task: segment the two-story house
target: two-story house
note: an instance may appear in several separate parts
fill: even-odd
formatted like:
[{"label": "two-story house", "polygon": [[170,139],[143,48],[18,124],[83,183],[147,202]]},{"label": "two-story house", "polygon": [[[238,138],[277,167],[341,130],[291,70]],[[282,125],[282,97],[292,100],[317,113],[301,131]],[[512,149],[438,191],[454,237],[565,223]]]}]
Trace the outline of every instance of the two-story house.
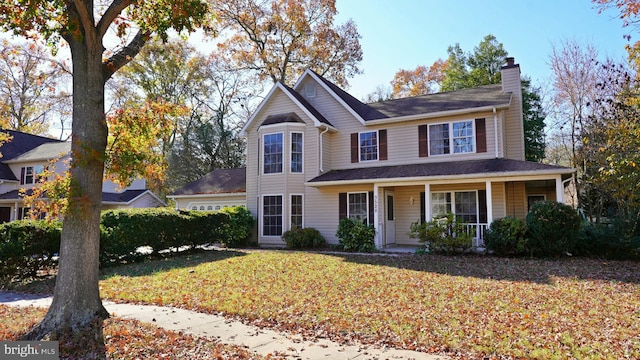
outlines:
[{"label": "two-story house", "polygon": [[507,215],[524,218],[532,202],[546,199],[564,201],[564,185],[574,171],[569,168],[525,161],[520,67],[509,57],[502,69],[502,83],[455,91],[365,104],[313,71],[307,70],[292,88],[280,83],[274,86],[242,130],[247,142],[246,181],[246,204],[257,220],[257,238],[260,245],[283,246],[282,233],[293,227],[313,227],[319,230],[329,243],[338,243],[335,232],[342,217],[358,218],[376,227],[376,247],[382,248],[392,245],[417,245],[419,240],[409,238],[409,224],[451,211],[476,231],[476,245],[481,245],[484,232],[493,220]]},{"label": "two-story house", "polygon": [[[2,156],[0,160],[0,222],[6,222],[25,218],[30,210],[24,203],[20,190],[24,188],[27,192],[37,184],[41,175],[53,160],[56,173],[63,173],[67,168],[70,157],[71,143],[11,130],[0,130],[11,135],[11,140],[0,146],[0,152]],[[125,189],[119,189],[116,184],[107,180],[103,184],[102,204],[104,209],[150,207],[163,206],[167,205],[147,188],[144,179],[138,179]]]}]

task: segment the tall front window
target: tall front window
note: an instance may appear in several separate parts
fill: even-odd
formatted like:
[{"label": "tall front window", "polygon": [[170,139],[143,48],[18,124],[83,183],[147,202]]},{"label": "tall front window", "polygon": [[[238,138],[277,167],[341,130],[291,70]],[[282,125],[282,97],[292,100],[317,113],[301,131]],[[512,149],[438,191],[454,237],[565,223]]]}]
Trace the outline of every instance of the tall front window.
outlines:
[{"label": "tall front window", "polygon": [[433,155],[449,154],[449,124],[439,124],[435,125],[429,125],[430,154]]},{"label": "tall front window", "polygon": [[348,217],[354,219],[358,219],[364,223],[368,223],[368,194],[369,193],[365,192],[360,193],[348,193]]},{"label": "tall front window", "polygon": [[291,170],[290,168],[291,173],[303,173],[303,133],[293,132],[291,134]]},{"label": "tall front window", "polygon": [[264,135],[264,148],[263,171],[265,174],[274,173],[283,173],[283,133],[277,133],[275,134],[270,134]]},{"label": "tall front window", "polygon": [[474,152],[474,135],[473,120],[448,123],[429,125],[429,153],[432,155],[438,155],[462,153],[469,153]]},{"label": "tall front window", "polygon": [[473,121],[464,121],[462,122],[457,122],[453,123],[453,151],[455,153],[464,153],[473,152]]},{"label": "tall front window", "polygon": [[297,228],[299,229],[303,228],[303,195],[291,195],[290,222],[291,229]]},{"label": "tall front window", "polygon": [[359,148],[360,156],[359,154],[360,161],[367,161],[378,160],[378,140],[377,131],[373,131],[371,132],[364,132],[359,134]]},{"label": "tall front window", "polygon": [[283,218],[282,196],[278,195],[273,196],[263,196],[263,236],[282,236]]}]

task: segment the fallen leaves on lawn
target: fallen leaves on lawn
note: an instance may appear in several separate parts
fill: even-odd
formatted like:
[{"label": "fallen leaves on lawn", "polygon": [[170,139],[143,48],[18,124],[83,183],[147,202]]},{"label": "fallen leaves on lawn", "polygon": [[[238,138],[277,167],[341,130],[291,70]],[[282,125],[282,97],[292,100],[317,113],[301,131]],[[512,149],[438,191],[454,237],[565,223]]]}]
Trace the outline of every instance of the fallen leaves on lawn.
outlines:
[{"label": "fallen leaves on lawn", "polygon": [[108,276],[101,282],[101,293],[110,300],[169,305],[234,317],[256,325],[300,334],[309,339],[323,337],[344,343],[359,342],[431,352],[444,352],[459,356],[509,358],[640,358],[640,264],[633,262],[606,262],[584,259],[539,260],[474,257],[419,256],[335,255],[281,251],[251,251],[240,256],[212,253],[184,267],[163,262],[155,272],[152,264],[146,264],[143,272],[133,264],[129,269],[134,276],[127,276],[127,267],[117,268],[118,275]]},{"label": "fallen leaves on lawn", "polygon": [[[104,348],[92,348],[86,345],[92,342],[65,338],[60,339],[60,354],[62,359],[82,359],[93,358],[98,354],[106,354],[107,359],[188,359],[192,360],[203,359],[213,359],[217,360],[230,359],[248,360],[253,359],[265,359],[265,357],[257,355],[239,346],[225,345],[210,339],[197,337],[187,334],[165,330],[152,325],[133,320],[127,320],[119,318],[111,318],[104,321],[104,328],[103,332],[105,341]],[[29,307],[12,307],[0,304],[0,340],[16,340],[44,317],[46,310],[41,308]],[[273,359],[278,357],[269,357]]]}]

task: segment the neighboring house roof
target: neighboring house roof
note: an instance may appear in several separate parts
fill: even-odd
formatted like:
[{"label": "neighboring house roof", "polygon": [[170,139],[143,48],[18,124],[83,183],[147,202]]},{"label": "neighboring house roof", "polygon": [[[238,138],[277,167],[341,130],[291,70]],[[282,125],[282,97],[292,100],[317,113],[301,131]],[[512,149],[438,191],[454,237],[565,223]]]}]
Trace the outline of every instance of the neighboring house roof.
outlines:
[{"label": "neighboring house roof", "polygon": [[34,135],[12,130],[0,130],[0,132],[7,133],[12,136],[12,140],[5,143],[0,147],[0,153],[2,153],[2,161],[10,160],[17,156],[25,153],[45,143],[62,143],[62,141],[46,137]]},{"label": "neighboring house roof", "polygon": [[0,130],[0,132],[9,134],[12,138],[10,141],[6,142],[0,146],[0,153],[2,156],[0,159],[0,180],[14,181],[18,181],[14,174],[6,163],[6,162],[35,148],[43,144],[50,143],[63,143],[60,141],[55,139],[34,135],[12,130]]},{"label": "neighboring house roof", "polygon": [[197,195],[204,194],[246,193],[246,168],[235,168],[233,169],[218,169],[211,172],[201,178],[186,185],[180,188],[171,194],[171,196]]},{"label": "neighboring house roof", "polygon": [[167,205],[148,189],[140,189],[138,190],[126,190],[120,193],[104,192],[102,194],[102,202],[112,204],[128,204],[132,202],[147,193],[154,197],[159,203]]},{"label": "neighboring house roof", "polygon": [[[102,192],[102,203],[111,203],[126,204],[130,203],[141,196],[148,192],[155,197],[151,191],[147,189],[140,190],[127,190],[119,193]],[[21,200],[24,198],[20,194],[19,190],[13,190],[8,192],[0,194],[0,200]],[[26,189],[26,195],[31,195],[33,191],[30,189]],[[158,199],[159,202],[163,203],[163,202]]]},{"label": "neighboring house roof", "polygon": [[446,178],[470,176],[476,175],[482,177],[518,175],[536,173],[569,174],[573,173],[573,169],[560,166],[543,164],[534,162],[500,158],[493,159],[424,163],[405,165],[385,166],[365,168],[358,168],[338,170],[333,170],[308,181],[309,185],[328,185],[328,183],[345,182],[371,182],[372,180],[391,179],[430,178]]},{"label": "neighboring house roof", "polygon": [[7,160],[6,163],[14,163],[21,162],[36,161],[51,160],[56,158],[61,157],[71,152],[71,142],[55,142],[53,143],[46,143],[39,146],[23,154],[17,156],[10,160]]}]

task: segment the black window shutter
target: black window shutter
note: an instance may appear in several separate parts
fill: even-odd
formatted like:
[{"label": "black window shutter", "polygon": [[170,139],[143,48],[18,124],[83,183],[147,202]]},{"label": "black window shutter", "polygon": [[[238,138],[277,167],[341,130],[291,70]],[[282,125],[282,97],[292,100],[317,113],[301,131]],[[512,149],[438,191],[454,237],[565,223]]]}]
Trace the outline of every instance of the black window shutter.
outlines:
[{"label": "black window shutter", "polygon": [[358,133],[352,133],[351,136],[351,163],[358,163],[359,161],[359,138]]},{"label": "black window shutter", "polygon": [[383,129],[378,131],[379,151],[379,159],[382,160],[386,160],[388,159],[387,148],[387,129]]},{"label": "black window shutter", "polygon": [[487,152],[486,131],[486,126],[484,117],[483,118],[475,119],[476,129],[476,152],[480,153]]},{"label": "black window shutter", "polygon": [[339,220],[343,220],[342,219],[347,217],[347,193],[339,193]]},{"label": "black window shutter", "polygon": [[422,223],[426,222],[426,196],[425,192],[421,192],[420,195],[420,222]]},{"label": "black window shutter", "polygon": [[25,184],[25,167],[22,167],[21,169],[20,184],[23,185]]},{"label": "black window shutter", "polygon": [[368,200],[369,205],[368,212],[368,224],[371,225],[374,223],[374,195],[372,191],[370,192],[368,192],[369,202]]},{"label": "black window shutter", "polygon": [[479,211],[479,223],[487,223],[487,197],[486,190],[480,190],[478,191]]},{"label": "black window shutter", "polygon": [[428,157],[428,126],[426,125],[420,125],[418,130],[419,142],[419,157]]}]

